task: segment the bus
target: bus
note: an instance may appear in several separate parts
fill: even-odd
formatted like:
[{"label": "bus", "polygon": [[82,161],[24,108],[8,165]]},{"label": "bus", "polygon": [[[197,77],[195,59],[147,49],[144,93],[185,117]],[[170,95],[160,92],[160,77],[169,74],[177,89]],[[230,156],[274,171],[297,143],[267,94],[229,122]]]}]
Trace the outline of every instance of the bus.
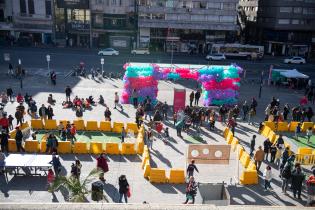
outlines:
[{"label": "bus", "polygon": [[264,46],[249,45],[245,45],[234,43],[236,44],[213,44],[211,48],[211,54],[224,54],[226,58],[241,58],[245,59],[250,60],[262,59],[264,55]]}]

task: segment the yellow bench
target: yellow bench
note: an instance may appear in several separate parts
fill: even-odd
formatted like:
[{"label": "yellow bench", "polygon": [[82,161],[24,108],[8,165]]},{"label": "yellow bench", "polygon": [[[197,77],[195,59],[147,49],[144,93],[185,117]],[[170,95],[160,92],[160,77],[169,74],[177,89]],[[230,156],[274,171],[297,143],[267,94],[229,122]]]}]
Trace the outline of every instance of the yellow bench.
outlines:
[{"label": "yellow bench", "polygon": [[235,152],[236,149],[238,144],[239,144],[239,140],[235,137],[233,137],[233,142],[232,140],[231,147],[234,152]]},{"label": "yellow bench", "polygon": [[303,122],[302,126],[301,127],[302,131],[304,132],[309,128],[313,128],[314,125],[313,122]]},{"label": "yellow bench", "polygon": [[14,139],[16,134],[16,130],[15,129],[9,132],[9,134],[10,138]]},{"label": "yellow bench", "polygon": [[182,169],[170,169],[169,183],[178,184],[186,183],[185,182],[185,171]]},{"label": "yellow bench", "polygon": [[231,142],[233,139],[233,133],[230,131],[229,131],[227,136],[226,139],[227,142]]},{"label": "yellow bench", "polygon": [[99,154],[103,153],[103,146],[101,142],[90,142],[90,153],[93,154]]},{"label": "yellow bench", "polygon": [[74,120],[73,123],[75,126],[77,130],[85,130],[84,120]]},{"label": "yellow bench", "polygon": [[[46,145],[46,140],[42,140],[40,143],[40,151],[41,153],[45,153],[46,151],[47,146]],[[59,143],[58,141],[58,147],[59,145],[60,141]]]},{"label": "yellow bench", "polygon": [[113,127],[112,131],[115,133],[121,133],[122,131],[122,127],[124,127],[124,123],[122,122],[115,122],[113,123]]},{"label": "yellow bench", "polygon": [[247,170],[257,170],[256,167],[256,165],[254,161],[250,161],[250,163],[248,165]]},{"label": "yellow bench", "polygon": [[225,127],[223,133],[223,137],[226,138],[229,132],[230,131],[228,127]]},{"label": "yellow bench", "polygon": [[131,131],[135,134],[139,133],[138,132],[138,127],[136,123],[127,123],[126,131],[128,132]]},{"label": "yellow bench", "polygon": [[43,129],[43,124],[42,120],[38,119],[32,119],[31,121],[31,125],[32,129],[37,130]]},{"label": "yellow bench", "polygon": [[98,127],[97,121],[87,121],[86,126],[86,130],[89,131],[98,131],[99,130]]},{"label": "yellow bench", "polygon": [[274,131],[270,131],[268,135],[268,138],[272,144],[273,143],[276,141],[276,137],[277,137]]},{"label": "yellow bench", "polygon": [[56,120],[46,120],[45,123],[44,128],[47,130],[56,130],[57,128],[57,124]]},{"label": "yellow bench", "polygon": [[237,146],[238,153],[238,157],[239,161],[242,155],[244,151],[245,153],[245,149],[243,147],[243,145],[242,147],[239,143]]},{"label": "yellow bench", "polygon": [[265,120],[264,125],[268,127],[273,131],[275,130],[275,123],[270,121],[266,121]]},{"label": "yellow bench", "polygon": [[122,143],[121,146],[122,146],[121,153],[123,155],[132,155],[136,154],[135,148],[135,144],[133,143]]},{"label": "yellow bench", "polygon": [[28,123],[29,122],[25,122],[21,124],[23,125],[19,126],[22,127],[20,129],[22,130],[26,128],[30,127]]},{"label": "yellow bench", "polygon": [[142,170],[144,168],[147,161],[149,161],[150,164],[150,156],[148,152],[144,152],[142,156],[142,161],[141,166]]},{"label": "yellow bench", "polygon": [[291,121],[289,125],[288,130],[291,132],[295,132],[295,130],[297,126],[300,122]]},{"label": "yellow bench", "polygon": [[288,131],[288,123],[286,122],[278,122],[277,127],[277,131]]},{"label": "yellow bench", "polygon": [[240,161],[244,168],[247,168],[250,162],[250,155],[246,152],[244,151],[242,154]]},{"label": "yellow bench", "polygon": [[70,141],[58,141],[58,150],[57,148],[58,153],[67,154],[72,152],[72,146]]},{"label": "yellow bench", "polygon": [[261,134],[265,137],[267,138],[269,134],[269,133],[271,130],[268,126],[264,126],[264,127]]},{"label": "yellow bench", "polygon": [[26,139],[24,148],[26,152],[35,153],[39,152],[39,142],[36,140],[27,140]]},{"label": "yellow bench", "polygon": [[143,174],[145,178],[148,178],[150,176],[151,168],[149,161],[148,159],[146,163],[145,162],[144,170]]},{"label": "yellow bench", "polygon": [[138,139],[137,144],[137,154],[142,154],[144,150],[144,141],[139,141]]},{"label": "yellow bench", "polygon": [[142,124],[139,130],[139,133],[143,135],[145,134],[144,124],[143,126]]},{"label": "yellow bench", "polygon": [[75,142],[74,145],[73,149],[73,153],[82,154],[87,154],[88,152],[87,143],[85,142]]},{"label": "yellow bench", "polygon": [[240,182],[243,186],[244,185],[258,184],[258,177],[257,170],[244,170],[241,175],[240,178]]},{"label": "yellow bench", "polygon": [[106,154],[112,154],[119,155],[120,151],[119,153],[119,144],[117,143],[106,143],[106,147],[105,148]]},{"label": "yellow bench", "polygon": [[16,142],[15,139],[8,139],[8,148],[9,152],[17,152]]},{"label": "yellow bench", "polygon": [[152,183],[166,183],[167,181],[165,169],[155,168],[151,168],[150,176],[149,177],[149,181]]},{"label": "yellow bench", "polygon": [[111,132],[112,130],[111,126],[111,122],[109,121],[102,121],[100,122],[100,126],[99,130],[102,131],[107,132]]}]

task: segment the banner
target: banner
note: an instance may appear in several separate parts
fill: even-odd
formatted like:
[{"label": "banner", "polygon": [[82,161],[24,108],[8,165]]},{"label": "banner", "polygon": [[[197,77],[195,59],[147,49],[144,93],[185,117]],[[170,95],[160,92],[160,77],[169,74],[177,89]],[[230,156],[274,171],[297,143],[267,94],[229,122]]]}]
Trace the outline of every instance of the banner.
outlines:
[{"label": "banner", "polygon": [[186,91],[185,89],[178,89],[174,88],[174,97],[173,106],[173,110],[176,114],[179,110],[184,110],[185,108]]}]

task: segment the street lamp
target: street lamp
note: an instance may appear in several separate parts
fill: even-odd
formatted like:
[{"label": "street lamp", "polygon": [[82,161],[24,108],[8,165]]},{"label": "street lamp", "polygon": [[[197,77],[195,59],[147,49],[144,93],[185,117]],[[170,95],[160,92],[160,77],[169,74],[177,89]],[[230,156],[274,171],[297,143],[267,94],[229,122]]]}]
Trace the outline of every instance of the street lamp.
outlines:
[{"label": "street lamp", "polygon": [[104,72],[103,68],[104,62],[104,58],[101,58],[102,72],[102,77],[104,74],[103,70]]},{"label": "street lamp", "polygon": [[48,68],[49,73],[50,71],[50,65],[49,65],[51,58],[50,60],[50,55],[46,55],[46,57]]},{"label": "street lamp", "polygon": [[20,88],[23,89],[23,80],[22,75],[23,77],[22,73],[21,60],[22,59],[18,59],[18,64],[19,64],[18,68],[19,72],[18,70],[20,83]]}]

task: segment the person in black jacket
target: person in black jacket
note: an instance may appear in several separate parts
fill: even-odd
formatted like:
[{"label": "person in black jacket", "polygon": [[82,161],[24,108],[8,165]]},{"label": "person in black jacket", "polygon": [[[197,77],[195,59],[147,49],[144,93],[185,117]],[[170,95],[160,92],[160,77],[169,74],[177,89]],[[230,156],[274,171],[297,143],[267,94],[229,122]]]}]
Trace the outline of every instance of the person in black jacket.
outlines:
[{"label": "person in black jacket", "polygon": [[195,94],[195,107],[197,105],[198,107],[199,100],[201,95],[200,90],[197,90]]},{"label": "person in black jacket", "polygon": [[8,142],[9,136],[6,130],[4,128],[1,133],[0,139],[1,143],[1,151],[4,152],[8,153],[9,152],[8,149]]},{"label": "person in black jacket", "polygon": [[296,194],[298,195],[298,199],[301,199],[301,196],[302,184],[305,179],[305,175],[302,171],[301,167],[299,163],[297,163],[295,164],[295,168],[292,172],[291,179],[292,177],[292,186],[293,194],[294,198],[296,198]]},{"label": "person in black jacket", "polygon": [[13,100],[14,102],[13,92],[12,88],[9,87],[7,90],[7,94],[8,98],[10,98],[11,103]]},{"label": "person in black jacket", "polygon": [[47,111],[48,119],[52,119],[53,115],[54,117],[53,108],[49,105],[47,109]]},{"label": "person in black jacket", "polygon": [[269,139],[268,137],[263,143],[265,156],[265,160],[268,161],[268,157],[270,152],[270,147],[271,149],[272,144]]},{"label": "person in black jacket", "polygon": [[20,152],[22,150],[24,152],[25,152],[24,148],[22,146],[23,135],[22,132],[19,127],[16,127],[16,134],[15,138],[16,142],[17,152]]},{"label": "person in black jacket", "polygon": [[69,102],[71,101],[70,96],[72,92],[71,88],[69,87],[71,86],[67,86],[65,90],[66,96],[66,101]]},{"label": "person in black jacket", "polygon": [[39,107],[39,115],[41,118],[41,120],[45,120],[46,122],[48,114],[48,110],[43,103],[40,109]]},{"label": "person in black jacket", "polygon": [[199,173],[198,169],[195,164],[195,160],[191,160],[191,162],[188,166],[186,171],[188,176],[189,177],[193,176],[195,170]]},{"label": "person in black jacket", "polygon": [[120,196],[119,199],[119,203],[122,203],[122,198],[124,195],[125,203],[128,203],[127,197],[129,189],[129,184],[127,180],[125,175],[121,175],[119,178],[119,192]]}]

